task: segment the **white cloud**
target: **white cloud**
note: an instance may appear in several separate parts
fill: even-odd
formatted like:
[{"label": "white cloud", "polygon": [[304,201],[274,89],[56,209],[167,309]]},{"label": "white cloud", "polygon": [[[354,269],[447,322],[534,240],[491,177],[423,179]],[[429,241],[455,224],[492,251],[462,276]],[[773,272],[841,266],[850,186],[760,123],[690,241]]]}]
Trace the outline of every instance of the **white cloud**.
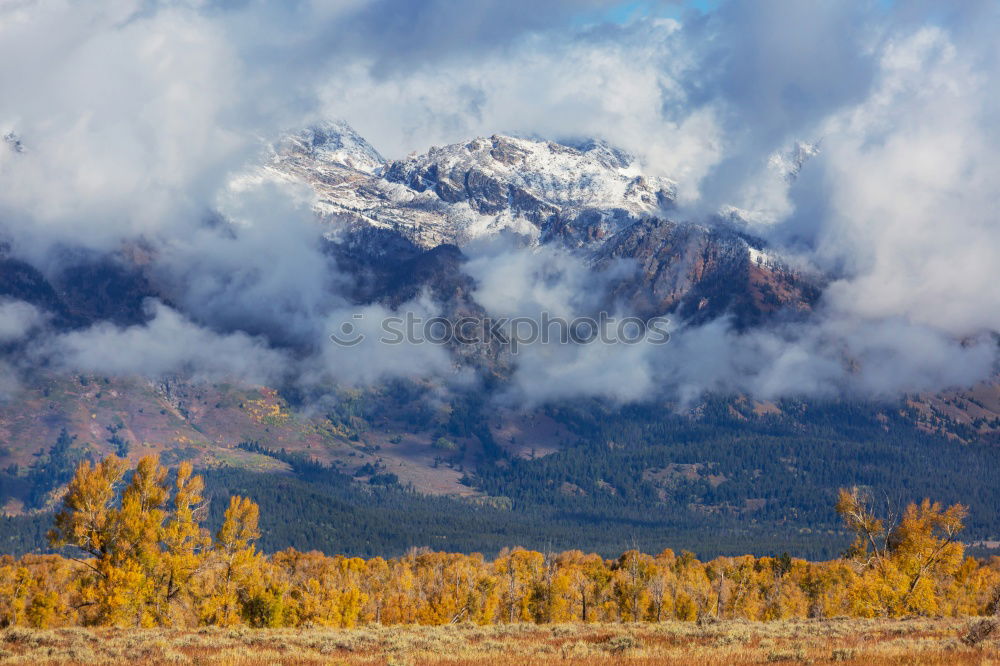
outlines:
[{"label": "white cloud", "polygon": [[14,342],[22,339],[32,330],[42,325],[46,318],[44,314],[32,305],[23,301],[0,299],[0,344]]},{"label": "white cloud", "polygon": [[[446,2],[414,3],[389,0],[288,4],[118,1],[96,4],[43,0],[0,7],[0,132],[17,132],[25,149],[17,154],[0,143],[0,219],[16,253],[37,260],[67,246],[113,249],[139,235],[154,248],[154,275],[178,310],[158,304],[149,326],[124,329],[104,326],[63,334],[48,342],[68,367],[161,373],[188,367],[215,377],[227,370],[256,381],[290,371],[283,345],[297,349],[292,371],[324,381],[366,382],[409,372],[449,377],[450,360],[439,347],[345,352],[326,343],[328,328],[349,313],[339,273],[319,249],[307,195],[277,187],[229,188],[230,177],[276,132],[322,115],[345,117],[389,157],[477,135],[508,133],[556,138],[601,137],[637,155],[648,172],[678,181],[681,217],[701,218],[727,203],[741,207],[777,245],[785,242],[836,277],[816,317],[807,325],[738,336],[722,322],[682,332],[665,348],[540,350],[514,377],[523,394],[540,400],[546,385],[631,399],[665,386],[688,397],[704,390],[745,390],[767,395],[855,390],[880,394],[973,381],[991,372],[995,351],[983,332],[1000,329],[1000,298],[995,259],[1000,253],[1000,199],[997,9],[984,3],[946,14],[835,2],[723,3],[717,12],[681,23],[644,17],[625,25],[578,25],[577,12],[605,7],[606,2],[471,2],[455,13]],[[594,307],[602,278],[568,254],[510,252],[475,249],[468,269],[479,282],[478,299],[491,310],[521,314],[541,311],[580,313]],[[821,138],[822,149],[793,184],[766,166],[776,151]],[[41,319],[28,305],[0,305],[0,342],[22,339]],[[233,224],[205,225],[212,209],[224,211]]]},{"label": "white cloud", "polygon": [[900,316],[957,336],[976,334],[984,329],[1000,330],[1000,287],[997,283],[996,255],[1000,249],[1000,168],[995,157],[1000,147],[997,127],[998,97],[993,73],[976,67],[981,56],[976,50],[959,46],[941,28],[925,28],[887,43],[877,88],[867,101],[829,119],[822,160],[830,206],[820,239],[819,254],[830,263],[841,261],[851,273],[830,289],[830,303],[839,310],[868,318]]},{"label": "white cloud", "polygon": [[102,373],[124,375],[139,374],[154,377],[176,374],[186,375],[196,380],[215,381],[233,378],[256,384],[279,381],[288,369],[289,359],[282,353],[268,348],[264,341],[241,332],[219,335],[197,325],[164,304],[153,301],[149,305],[153,319],[146,324],[122,328],[106,323],[98,324],[86,329],[64,333],[46,340],[35,352],[37,357],[46,358],[66,371]]}]

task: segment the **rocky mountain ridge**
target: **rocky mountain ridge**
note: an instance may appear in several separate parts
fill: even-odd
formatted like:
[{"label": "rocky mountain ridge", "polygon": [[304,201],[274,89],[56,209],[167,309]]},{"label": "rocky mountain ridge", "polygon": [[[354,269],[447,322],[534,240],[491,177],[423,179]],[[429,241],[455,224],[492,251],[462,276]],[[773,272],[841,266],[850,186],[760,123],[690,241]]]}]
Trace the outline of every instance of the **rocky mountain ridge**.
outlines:
[{"label": "rocky mountain ridge", "polygon": [[497,135],[431,149],[426,153],[388,162],[350,127],[340,122],[321,123],[278,141],[266,166],[241,178],[272,178],[304,182],[316,192],[316,212],[330,227],[328,234],[335,238],[352,229],[365,226],[394,230],[421,247],[429,248],[445,243],[460,245],[507,229],[540,244],[556,240],[577,247],[601,242],[634,221],[667,211],[675,198],[675,184],[667,178],[644,176],[635,158],[602,142],[587,142],[576,146]]}]

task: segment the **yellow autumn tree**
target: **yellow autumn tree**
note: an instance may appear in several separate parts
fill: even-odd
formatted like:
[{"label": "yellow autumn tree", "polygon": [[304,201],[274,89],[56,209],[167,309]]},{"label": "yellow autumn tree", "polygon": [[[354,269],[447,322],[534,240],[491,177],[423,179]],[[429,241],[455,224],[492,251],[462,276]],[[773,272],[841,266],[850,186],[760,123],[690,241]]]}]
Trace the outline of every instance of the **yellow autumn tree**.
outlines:
[{"label": "yellow autumn tree", "polygon": [[0,565],[0,626],[10,626],[23,625],[27,623],[27,608],[30,601],[33,582],[28,568],[21,563],[11,562]]},{"label": "yellow autumn tree", "polygon": [[149,534],[147,520],[138,513],[159,499],[159,493],[151,489],[155,482],[149,459],[142,459],[141,471],[137,471],[119,503],[119,493],[127,467],[125,460],[112,456],[93,465],[88,460],[81,463],[69,485],[63,501],[63,508],[56,516],[55,525],[49,536],[53,547],[73,546],[91,557],[85,558],[71,557],[89,570],[77,580],[76,590],[80,597],[77,606],[84,614],[85,623],[141,626],[151,624],[153,619],[145,610],[151,592],[147,572],[152,554],[144,540]]},{"label": "yellow autumn tree", "polygon": [[188,463],[181,463],[171,484],[168,471],[154,455],[141,458],[126,485],[127,461],[111,456],[95,464],[85,461],[78,466],[49,536],[53,547],[70,546],[83,553],[84,557],[69,556],[83,567],[83,573],[76,579],[75,590],[79,597],[73,604],[80,609],[84,623],[141,626],[191,624],[197,620],[194,577],[203,569],[210,536],[198,523],[204,504],[204,483]]},{"label": "yellow autumn tree", "polygon": [[259,586],[264,563],[253,542],[261,536],[258,529],[259,507],[252,500],[238,496],[233,496],[225,512],[223,524],[216,535],[212,556],[214,573],[205,592],[200,615],[204,623],[228,626],[240,623],[244,606],[248,603]]},{"label": "yellow autumn tree", "polygon": [[533,619],[530,610],[530,591],[536,581],[540,578],[545,557],[540,553],[519,548],[503,551],[494,563],[494,570],[500,581],[499,585],[503,608],[500,621],[511,623],[522,621],[529,621]]},{"label": "yellow autumn tree", "polygon": [[940,503],[925,499],[919,504],[911,503],[906,509],[899,524],[891,534],[889,544],[894,561],[906,584],[899,600],[900,612],[925,615],[938,613],[941,589],[957,571],[962,562],[965,547],[957,538],[963,528],[968,509],[959,503],[944,509]]},{"label": "yellow autumn tree", "polygon": [[655,566],[653,558],[636,550],[629,550],[620,556],[614,568],[614,590],[620,620],[636,622],[642,618],[649,595],[648,591],[649,583],[655,576]]},{"label": "yellow autumn tree", "polygon": [[196,602],[194,598],[194,579],[205,567],[205,555],[211,544],[211,538],[207,530],[199,525],[199,520],[206,506],[203,495],[204,483],[201,477],[193,474],[193,469],[189,462],[180,463],[176,474],[173,512],[162,531],[161,539],[163,550],[159,587],[162,601],[167,607],[167,612],[160,615],[164,624],[185,624],[191,621],[192,611]]},{"label": "yellow autumn tree", "polygon": [[870,496],[859,488],[840,490],[836,509],[848,528],[856,534],[847,555],[859,565],[860,577],[848,590],[853,614],[871,617],[881,615],[932,614],[940,612],[941,593],[950,586],[949,580],[960,568],[965,548],[958,539],[967,513],[966,506],[956,504],[946,509],[939,503],[925,499],[920,504],[910,503],[896,522],[890,515],[879,517],[874,509]]},{"label": "yellow autumn tree", "polygon": [[612,574],[604,559],[595,554],[588,555],[579,550],[563,552],[559,557],[560,568],[564,573],[570,605],[569,607],[572,619],[584,622],[592,622],[602,619],[602,605],[607,597],[611,584]]},{"label": "yellow autumn tree", "polygon": [[47,628],[72,624],[77,618],[69,606],[66,591],[73,583],[75,565],[60,556],[28,554],[17,560],[9,556],[0,556],[0,626],[25,625],[38,628]]}]

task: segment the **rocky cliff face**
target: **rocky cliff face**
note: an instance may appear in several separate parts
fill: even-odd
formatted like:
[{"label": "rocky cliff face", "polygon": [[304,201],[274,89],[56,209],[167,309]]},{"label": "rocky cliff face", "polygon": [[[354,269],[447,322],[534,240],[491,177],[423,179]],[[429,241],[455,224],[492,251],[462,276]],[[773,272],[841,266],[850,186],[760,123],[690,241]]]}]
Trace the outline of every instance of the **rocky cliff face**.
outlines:
[{"label": "rocky cliff face", "polygon": [[788,310],[798,313],[808,312],[819,297],[817,281],[796,273],[769,258],[751,244],[752,240],[728,228],[714,228],[650,218],[632,225],[612,238],[596,254],[596,264],[602,267],[616,259],[630,259],[636,262],[636,271],[612,286],[616,298],[629,304],[634,312],[649,316],[672,312],[686,322],[699,323],[730,313],[739,328],[762,323],[766,316],[779,310]]}]

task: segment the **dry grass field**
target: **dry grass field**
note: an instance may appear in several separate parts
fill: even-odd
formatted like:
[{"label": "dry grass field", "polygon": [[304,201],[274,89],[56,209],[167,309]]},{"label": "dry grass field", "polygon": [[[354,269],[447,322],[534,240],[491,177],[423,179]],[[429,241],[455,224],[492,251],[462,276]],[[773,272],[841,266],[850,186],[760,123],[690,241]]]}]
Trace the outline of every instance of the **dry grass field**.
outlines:
[{"label": "dry grass field", "polygon": [[836,619],[761,623],[726,621],[703,624],[675,622],[656,624],[446,626],[442,627],[371,627],[347,630],[327,629],[279,630],[206,628],[198,630],[65,628],[45,631],[11,627],[0,633],[0,664],[210,664],[250,666],[269,664],[396,664],[530,666],[553,663],[658,665],[665,664],[762,664],[829,663],[865,665],[914,664],[1000,664],[1000,630],[972,647],[961,640],[977,620],[961,619],[866,620]]}]

